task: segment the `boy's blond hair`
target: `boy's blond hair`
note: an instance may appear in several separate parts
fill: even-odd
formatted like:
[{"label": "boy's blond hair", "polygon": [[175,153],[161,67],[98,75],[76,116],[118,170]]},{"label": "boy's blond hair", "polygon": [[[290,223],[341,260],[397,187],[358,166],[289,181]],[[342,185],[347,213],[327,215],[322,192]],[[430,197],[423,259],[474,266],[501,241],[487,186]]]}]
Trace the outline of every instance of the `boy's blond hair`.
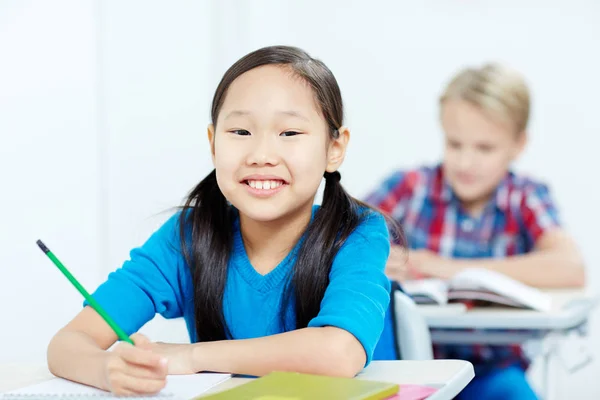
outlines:
[{"label": "boy's blond hair", "polygon": [[515,128],[517,133],[524,133],[528,123],[530,111],[530,94],[526,82],[520,73],[505,66],[495,63],[490,63],[478,68],[467,68],[462,70],[449,82],[440,98],[441,105],[448,100],[461,100],[466,101],[478,107],[491,118],[505,123],[509,123]]}]

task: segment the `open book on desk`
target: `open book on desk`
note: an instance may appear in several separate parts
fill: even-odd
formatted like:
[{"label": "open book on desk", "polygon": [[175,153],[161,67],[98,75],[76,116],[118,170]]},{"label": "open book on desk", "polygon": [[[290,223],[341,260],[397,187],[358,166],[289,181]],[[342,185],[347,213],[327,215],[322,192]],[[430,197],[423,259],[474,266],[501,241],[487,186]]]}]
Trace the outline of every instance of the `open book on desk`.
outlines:
[{"label": "open book on desk", "polygon": [[551,308],[552,302],[550,296],[537,289],[524,284],[500,273],[480,268],[471,268],[461,271],[448,281],[437,279],[426,279],[406,281],[402,283],[403,290],[412,297],[416,304],[432,304],[445,305],[450,303],[459,302],[476,305],[487,305],[504,306],[548,312]]},{"label": "open book on desk", "polygon": [[[87,399],[116,399],[120,398],[108,392],[95,388],[70,381],[60,378],[54,378],[47,381],[20,389],[0,394],[0,400],[43,399],[61,399],[66,398],[74,400]],[[194,398],[204,393],[213,387],[225,381],[232,376],[229,374],[205,373],[190,375],[171,375],[167,377],[167,386],[158,394],[136,397],[137,400],[148,399],[156,399],[185,400]]]}]

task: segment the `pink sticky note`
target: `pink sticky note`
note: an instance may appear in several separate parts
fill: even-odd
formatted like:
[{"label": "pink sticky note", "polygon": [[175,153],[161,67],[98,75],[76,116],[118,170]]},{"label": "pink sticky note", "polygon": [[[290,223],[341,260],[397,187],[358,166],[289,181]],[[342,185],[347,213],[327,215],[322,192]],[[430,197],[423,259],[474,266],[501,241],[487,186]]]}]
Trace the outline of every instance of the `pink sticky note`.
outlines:
[{"label": "pink sticky note", "polygon": [[421,400],[425,399],[438,390],[431,387],[419,385],[401,384],[399,392],[395,395],[386,400]]}]

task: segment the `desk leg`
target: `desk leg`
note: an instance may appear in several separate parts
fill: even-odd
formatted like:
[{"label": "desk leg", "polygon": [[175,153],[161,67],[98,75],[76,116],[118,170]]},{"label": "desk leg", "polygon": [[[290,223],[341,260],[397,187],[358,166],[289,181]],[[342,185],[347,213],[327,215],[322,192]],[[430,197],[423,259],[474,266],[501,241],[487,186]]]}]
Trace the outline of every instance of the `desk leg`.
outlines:
[{"label": "desk leg", "polygon": [[550,351],[546,351],[543,357],[542,380],[542,396],[543,400],[552,400],[551,379],[550,380],[551,370],[551,361],[552,355]]},{"label": "desk leg", "polygon": [[555,375],[555,362],[557,349],[560,338],[560,335],[550,335],[546,339],[544,344],[542,372],[542,400],[555,400],[557,396],[556,390],[558,386],[556,383]]}]

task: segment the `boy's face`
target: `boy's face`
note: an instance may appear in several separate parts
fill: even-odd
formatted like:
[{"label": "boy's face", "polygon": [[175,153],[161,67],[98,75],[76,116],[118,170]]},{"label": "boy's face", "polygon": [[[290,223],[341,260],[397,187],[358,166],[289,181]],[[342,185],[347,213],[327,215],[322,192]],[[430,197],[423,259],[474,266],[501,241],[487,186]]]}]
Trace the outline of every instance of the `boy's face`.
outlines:
[{"label": "boy's face", "polygon": [[525,145],[526,137],[524,132],[518,133],[508,124],[503,124],[491,119],[477,107],[465,101],[459,100],[448,100],[443,104],[441,119],[445,137],[445,145],[443,165],[445,176],[457,197],[464,203],[475,205],[485,204],[503,178],[507,173],[511,163],[520,153]]}]

